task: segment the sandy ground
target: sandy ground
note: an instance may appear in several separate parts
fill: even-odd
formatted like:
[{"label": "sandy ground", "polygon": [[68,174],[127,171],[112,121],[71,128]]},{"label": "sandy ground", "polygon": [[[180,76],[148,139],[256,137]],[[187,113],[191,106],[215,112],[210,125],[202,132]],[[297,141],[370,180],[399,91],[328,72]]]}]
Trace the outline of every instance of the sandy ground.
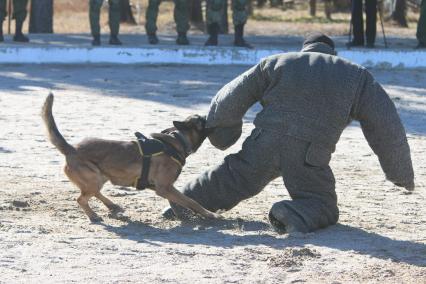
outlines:
[{"label": "sandy ground", "polygon": [[[336,178],[341,214],[339,224],[311,234],[278,235],[268,226],[267,213],[273,203],[289,197],[280,179],[275,180],[259,195],[240,204],[232,210],[223,214],[225,221],[182,222],[163,220],[160,212],[168,203],[150,191],[140,192],[107,184],[102,191],[125,209],[130,220],[124,221],[109,218],[106,208],[94,199],[91,204],[105,220],[99,224],[90,224],[75,201],[78,191],[66,178],[62,171],[63,157],[47,142],[39,114],[42,102],[50,89],[56,94],[54,111],[60,130],[70,142],[75,143],[88,136],[126,140],[133,139],[133,131],[154,132],[170,126],[171,120],[183,118],[191,113],[205,113],[211,98],[221,86],[246,68],[242,67],[146,66],[2,66],[0,70],[0,283],[26,282],[37,283],[69,282],[88,283],[157,283],[161,282],[202,283],[426,283],[426,163],[426,70],[372,70],[395,101],[407,130],[415,169],[417,189],[410,195],[386,181],[377,161],[356,124],[349,126],[344,133],[331,162]],[[238,151],[243,139],[225,153],[215,149],[207,142],[188,161],[177,183],[179,187],[222,159],[226,154]],[[248,115],[244,127],[244,137],[252,130],[251,120],[259,107],[255,107]]]}]

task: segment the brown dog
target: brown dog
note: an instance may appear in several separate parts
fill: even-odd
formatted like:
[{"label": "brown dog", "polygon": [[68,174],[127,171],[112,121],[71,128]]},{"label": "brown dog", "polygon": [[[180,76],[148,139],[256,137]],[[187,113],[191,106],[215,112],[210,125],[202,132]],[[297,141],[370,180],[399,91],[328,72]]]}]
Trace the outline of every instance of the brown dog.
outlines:
[{"label": "brown dog", "polygon": [[[75,147],[68,144],[57,128],[52,114],[53,94],[48,94],[42,110],[42,117],[47,127],[49,139],[52,143],[66,158],[65,173],[72,182],[82,191],[77,200],[78,203],[92,222],[103,220],[89,207],[88,202],[91,197],[97,197],[113,214],[123,210],[100,192],[103,185],[108,181],[115,185],[126,186],[132,186],[140,179],[143,166],[143,154],[142,149],[137,142],[131,142],[115,141],[91,138],[84,140]],[[146,175],[146,187],[155,190],[156,194],[170,201],[192,210],[206,218],[219,218],[218,214],[208,211],[195,201],[179,192],[173,185],[180,173],[182,165],[177,159],[165,153],[160,153],[156,155],[152,155],[149,168]],[[173,122],[175,127],[168,129],[163,133],[152,134],[152,137],[159,140],[173,150],[176,155],[184,159],[191,153],[196,151],[206,137],[205,128],[205,118],[194,114],[182,122]],[[169,135],[172,130],[174,135]]]}]

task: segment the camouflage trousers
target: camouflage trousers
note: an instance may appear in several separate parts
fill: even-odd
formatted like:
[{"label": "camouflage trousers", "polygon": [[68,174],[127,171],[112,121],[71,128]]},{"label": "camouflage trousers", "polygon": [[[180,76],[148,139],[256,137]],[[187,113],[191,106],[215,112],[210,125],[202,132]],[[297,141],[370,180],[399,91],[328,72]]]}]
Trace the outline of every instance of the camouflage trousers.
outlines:
[{"label": "camouflage trousers", "polygon": [[[91,34],[95,36],[100,35],[100,13],[103,2],[103,0],[89,0],[89,15],[91,31]],[[120,21],[120,0],[108,0],[109,6],[109,21],[110,33],[113,35],[118,35],[119,31]]]},{"label": "camouflage trousers", "polygon": [[[219,23],[221,19],[221,15],[223,14],[223,9],[225,9],[226,4],[226,0],[207,0],[207,14],[206,18],[208,25],[215,23]],[[234,26],[239,25],[243,25],[246,23],[248,16],[247,10],[247,6],[248,0],[232,0],[232,12],[233,22]]]},{"label": "camouflage trousers", "polygon": [[[176,29],[178,33],[185,33],[190,29],[189,20],[189,5],[188,0],[174,0],[175,7],[174,8],[174,18],[176,25]],[[148,7],[146,13],[146,22],[145,26],[147,34],[153,34],[157,31],[157,27],[156,23],[159,10],[159,5],[161,4],[161,0],[149,0]]]},{"label": "camouflage trousers", "polygon": [[[260,193],[267,184],[278,177],[282,177],[286,188],[292,200],[285,200],[275,203],[269,213],[270,222],[277,228],[284,227],[287,232],[295,231],[304,232],[309,232],[335,224],[338,219],[337,197],[335,191],[335,180],[332,171],[328,165],[331,157],[319,145],[290,136],[285,135],[278,131],[255,128],[252,133],[245,141],[240,152],[226,156],[221,164],[208,170],[195,179],[184,186],[183,193],[195,200],[210,211],[229,210],[242,201]],[[174,212],[181,218],[188,214],[187,210],[175,204],[171,203]]]},{"label": "camouflage trousers", "polygon": [[417,30],[417,34],[416,34],[418,41],[424,44],[426,44],[426,0],[422,0],[421,5],[420,17],[418,23]]},{"label": "camouflage trousers", "polygon": [[[14,0],[12,1],[13,5],[13,18],[18,22],[24,22],[27,15],[27,6],[28,0]],[[6,16],[7,7],[6,6],[6,0],[0,0],[0,23],[3,22]]]}]

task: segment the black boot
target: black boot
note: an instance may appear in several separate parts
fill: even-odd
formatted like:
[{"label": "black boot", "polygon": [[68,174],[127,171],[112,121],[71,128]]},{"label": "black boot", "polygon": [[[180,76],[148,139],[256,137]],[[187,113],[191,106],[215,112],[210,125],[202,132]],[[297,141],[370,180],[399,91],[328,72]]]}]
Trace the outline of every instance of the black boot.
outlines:
[{"label": "black boot", "polygon": [[367,48],[374,49],[375,47],[375,43],[373,42],[374,43],[370,42],[367,42],[366,46]]},{"label": "black boot", "polygon": [[159,43],[158,36],[157,38],[156,33],[149,33],[148,36],[148,42],[151,44],[157,44]]},{"label": "black boot", "polygon": [[122,45],[122,42],[119,40],[117,35],[112,35],[111,33],[109,41],[110,46],[111,45]]},{"label": "black boot", "polygon": [[3,42],[4,40],[3,33],[2,22],[0,22],[0,42]]},{"label": "black boot", "polygon": [[419,42],[417,46],[416,45],[415,49],[425,49],[426,48],[426,44],[422,42]]},{"label": "black boot", "polygon": [[15,34],[13,38],[13,41],[17,42],[21,42],[24,43],[29,42],[29,38],[25,36],[22,32],[22,28],[23,22],[19,21],[16,20],[16,27]]},{"label": "black boot", "polygon": [[241,47],[243,47],[251,49],[254,47],[252,46],[244,40],[243,36],[244,32],[244,25],[242,24],[240,25],[236,25],[235,28],[234,42],[234,46]]},{"label": "black boot", "polygon": [[101,44],[100,35],[93,35],[92,46],[100,46]]},{"label": "black boot", "polygon": [[219,26],[217,23],[213,23],[213,24],[208,25],[207,30],[209,34],[209,38],[208,39],[205,43],[204,45],[207,46],[217,46],[218,44],[218,38]]},{"label": "black boot", "polygon": [[348,48],[355,47],[362,47],[364,46],[364,42],[352,40],[352,41],[346,43],[346,47]]},{"label": "black boot", "polygon": [[177,36],[176,43],[179,45],[189,45],[189,41],[187,37],[186,33],[178,33],[178,38]]}]

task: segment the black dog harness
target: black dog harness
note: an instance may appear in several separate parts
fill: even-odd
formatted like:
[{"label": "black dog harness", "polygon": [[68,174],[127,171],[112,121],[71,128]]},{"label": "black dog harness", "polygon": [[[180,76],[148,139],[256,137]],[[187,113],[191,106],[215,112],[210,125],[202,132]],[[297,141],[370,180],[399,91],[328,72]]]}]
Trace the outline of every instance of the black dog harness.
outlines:
[{"label": "black dog harness", "polygon": [[[151,161],[151,157],[157,156],[163,154],[167,155],[180,166],[180,170],[185,164],[185,157],[180,154],[175,147],[164,141],[156,139],[152,139],[148,138],[141,133],[136,131],[135,135],[137,138],[137,143],[139,151],[142,157],[142,169],[140,177],[135,180],[134,187],[140,190],[142,190],[153,185],[149,183],[148,178],[150,167]],[[177,138],[180,143],[184,143],[179,139],[183,138],[176,135],[172,135]],[[185,146],[185,144],[182,145]]]}]

